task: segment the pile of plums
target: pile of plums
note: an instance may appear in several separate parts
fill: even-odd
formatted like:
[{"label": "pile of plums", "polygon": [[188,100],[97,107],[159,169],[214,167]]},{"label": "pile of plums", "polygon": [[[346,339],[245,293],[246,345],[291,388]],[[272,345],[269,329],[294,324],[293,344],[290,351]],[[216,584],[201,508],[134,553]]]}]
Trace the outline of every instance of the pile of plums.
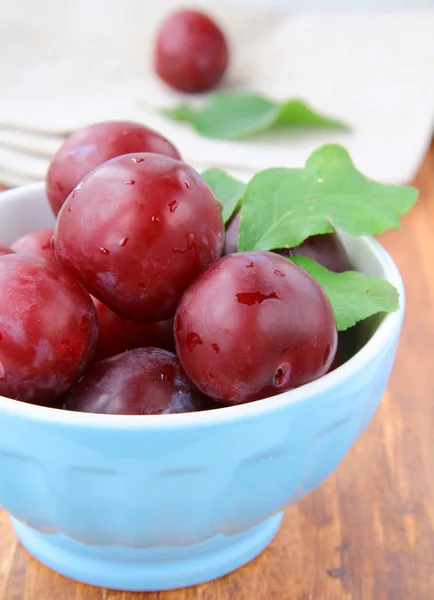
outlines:
[{"label": "pile of plums", "polygon": [[291,250],[236,252],[237,217],[230,223],[224,256],[225,232],[220,203],[201,176],[182,160],[176,148],[162,136],[140,124],[125,122],[104,122],[73,132],[53,159],[46,178],[46,195],[57,218],[55,228],[28,233],[7,247],[0,245],[0,394],[11,399],[77,411],[116,414],[157,414],[186,412],[259,400],[313,381],[330,371],[337,349],[337,330],[329,300],[314,279],[284,255],[299,254],[310,256],[336,271],[345,268],[346,255],[335,234],[320,235]]}]

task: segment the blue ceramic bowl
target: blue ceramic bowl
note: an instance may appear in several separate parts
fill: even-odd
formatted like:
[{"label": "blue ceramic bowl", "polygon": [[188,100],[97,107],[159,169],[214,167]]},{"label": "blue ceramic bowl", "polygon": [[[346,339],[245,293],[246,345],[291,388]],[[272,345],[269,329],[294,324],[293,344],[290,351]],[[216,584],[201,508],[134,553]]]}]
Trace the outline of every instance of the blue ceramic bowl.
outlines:
[{"label": "blue ceramic bowl", "polygon": [[[363,272],[383,276],[398,288],[402,300],[399,311],[365,325],[366,342],[358,353],[341,367],[317,381],[290,392],[247,405],[199,413],[157,416],[119,416],[72,413],[25,404],[0,397],[0,505],[11,515],[13,526],[23,545],[42,562],[66,576],[95,585],[124,590],[160,590],[196,584],[222,576],[251,560],[266,547],[278,530],[284,509],[313,490],[334,470],[371,419],[384,392],[394,360],[404,311],[404,291],[399,273],[389,254],[373,239],[342,238],[356,267]],[[6,243],[27,231],[53,225],[42,183],[0,193],[0,241]]]}]

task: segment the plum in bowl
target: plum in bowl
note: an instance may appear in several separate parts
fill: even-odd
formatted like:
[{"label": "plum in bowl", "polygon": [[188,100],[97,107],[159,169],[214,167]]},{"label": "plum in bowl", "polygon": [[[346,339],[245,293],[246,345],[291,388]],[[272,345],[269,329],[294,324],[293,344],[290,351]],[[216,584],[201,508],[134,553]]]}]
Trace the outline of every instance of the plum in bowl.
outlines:
[{"label": "plum in bowl", "polygon": [[[312,491],[334,470],[371,419],[385,389],[393,364],[404,312],[404,292],[399,272],[387,252],[373,239],[343,236],[342,240],[354,266],[363,273],[381,276],[391,282],[400,292],[400,307],[397,312],[364,322],[358,352],[342,366],[315,381],[288,392],[248,404],[192,413],[148,416],[119,416],[70,412],[23,403],[0,397],[0,506],[8,512],[20,541],[37,559],[66,576],[94,585],[126,590],[160,590],[187,586],[210,580],[234,570],[257,556],[278,532],[284,509]],[[6,244],[32,230],[53,227],[54,221],[41,183],[0,193],[0,239]]]}]

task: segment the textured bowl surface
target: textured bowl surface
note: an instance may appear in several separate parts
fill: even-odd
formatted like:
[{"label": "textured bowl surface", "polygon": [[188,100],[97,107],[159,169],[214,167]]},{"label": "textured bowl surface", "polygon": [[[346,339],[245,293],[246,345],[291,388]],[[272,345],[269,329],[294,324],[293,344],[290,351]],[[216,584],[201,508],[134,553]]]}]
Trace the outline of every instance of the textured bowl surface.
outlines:
[{"label": "textured bowl surface", "polygon": [[[356,267],[365,273],[384,276],[400,290],[401,309],[384,318],[367,344],[343,366],[310,385],[259,402],[202,413],[135,417],[71,413],[28,405],[0,397],[0,505],[13,516],[19,538],[37,557],[59,571],[83,581],[116,588],[146,590],[176,587],[211,579],[237,568],[261,551],[277,531],[282,511],[316,487],[334,470],[373,415],[385,389],[394,360],[404,311],[404,295],[400,275],[388,254],[373,239],[344,237],[344,242]],[[6,243],[29,230],[51,226],[54,221],[45,198],[42,183],[0,193],[0,242]]]}]

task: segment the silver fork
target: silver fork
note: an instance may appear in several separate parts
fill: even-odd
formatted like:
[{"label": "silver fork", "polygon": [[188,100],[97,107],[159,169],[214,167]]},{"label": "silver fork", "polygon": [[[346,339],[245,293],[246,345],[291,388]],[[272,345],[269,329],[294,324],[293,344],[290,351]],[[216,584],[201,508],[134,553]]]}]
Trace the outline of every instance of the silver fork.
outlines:
[{"label": "silver fork", "polygon": [[[0,123],[0,184],[7,187],[22,184],[34,182],[40,180],[44,177],[45,170],[55,151],[63,142],[70,133],[70,131],[51,131],[14,124],[4,123]],[[29,159],[37,159],[41,163],[37,172],[25,167],[21,169],[8,165],[4,158],[8,155],[12,155],[15,159],[13,165],[19,164],[20,157],[25,162]],[[47,142],[51,142],[53,146],[51,150],[44,148]],[[10,137],[12,133],[16,138]],[[1,150],[3,150],[3,157],[1,154]],[[18,138],[28,138],[23,140]],[[33,138],[31,143],[29,138]]]},{"label": "silver fork", "polygon": [[[39,181],[44,178],[46,170],[52,157],[59,147],[72,132],[72,130],[47,131],[43,129],[0,122],[0,186],[9,187]],[[183,156],[184,161],[199,169],[214,167],[227,170],[254,173],[255,170],[247,165],[229,163],[223,160],[211,164],[196,157]],[[37,170],[29,168],[20,169],[7,164],[6,156],[12,154],[15,159],[12,163],[16,164],[21,157],[25,162],[33,159],[39,162]],[[22,137],[33,138],[36,144],[26,143],[18,139]]]}]

